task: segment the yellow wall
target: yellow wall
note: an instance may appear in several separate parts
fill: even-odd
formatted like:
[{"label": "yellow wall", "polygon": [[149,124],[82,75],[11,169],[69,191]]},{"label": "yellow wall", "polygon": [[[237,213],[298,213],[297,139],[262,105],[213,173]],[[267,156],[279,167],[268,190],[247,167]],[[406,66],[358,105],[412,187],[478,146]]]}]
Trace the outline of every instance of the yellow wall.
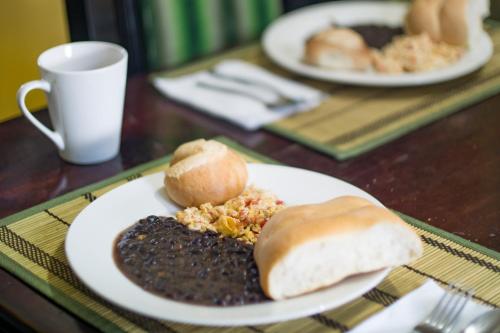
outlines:
[{"label": "yellow wall", "polygon": [[[36,63],[37,56],[46,49],[59,44],[69,42],[69,37],[64,0],[0,0],[0,122],[20,115],[16,102],[16,92],[20,85],[28,81],[41,78]],[[36,91],[29,94],[27,101],[29,110],[36,110],[46,106],[45,95],[40,91]]]}]

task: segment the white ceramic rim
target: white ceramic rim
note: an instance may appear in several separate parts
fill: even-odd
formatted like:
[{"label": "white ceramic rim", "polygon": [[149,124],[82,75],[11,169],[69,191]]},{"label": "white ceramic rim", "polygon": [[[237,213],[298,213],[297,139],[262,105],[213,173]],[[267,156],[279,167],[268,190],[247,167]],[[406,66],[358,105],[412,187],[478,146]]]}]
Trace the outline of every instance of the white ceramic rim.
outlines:
[{"label": "white ceramic rim", "polygon": [[[110,42],[94,41],[81,41],[79,42],[75,42],[58,45],[46,50],[39,55],[37,59],[37,65],[42,69],[48,72],[59,74],[80,75],[88,73],[90,74],[102,71],[117,66],[128,59],[128,53],[126,49],[119,45]],[[53,64],[50,63],[49,57],[53,57],[55,53],[72,48],[79,48],[82,47],[93,47],[102,49],[102,51],[109,50],[117,55],[117,57],[113,62],[98,68],[86,70],[63,70],[55,68]]]},{"label": "white ceramic rim", "polygon": [[[444,68],[432,71],[420,73],[410,73],[398,75],[387,75],[376,73],[366,73],[351,71],[338,71],[321,68],[305,64],[294,56],[289,57],[279,44],[283,35],[290,39],[295,38],[294,27],[296,22],[308,19],[317,18],[318,26],[305,32],[308,36],[324,27],[325,15],[335,18],[331,13],[336,10],[357,13],[365,12],[374,14],[372,21],[352,19],[351,24],[362,23],[384,23],[392,25],[396,23],[401,24],[408,4],[400,3],[372,1],[335,1],[337,2],[324,3],[305,7],[281,16],[268,27],[263,34],[262,43],[263,49],[273,62],[292,72],[309,77],[328,81],[354,85],[387,87],[396,86],[415,86],[432,84],[451,80],[473,72],[488,62],[493,53],[493,44],[489,35],[485,31],[475,41],[463,57],[456,63]],[[291,42],[286,43],[294,49],[303,48],[304,38],[297,38]],[[341,20],[348,21],[344,15]],[[382,12],[392,14],[384,16]],[[286,35],[280,32],[287,31]]]},{"label": "white ceramic rim", "polygon": [[[115,226],[105,220],[99,221],[103,210],[114,216],[124,210],[130,210],[131,203],[135,202],[146,210],[152,207],[151,213],[135,212],[137,216],[145,217],[149,214],[159,214],[158,210],[163,204],[152,204],[157,198],[159,191],[163,192],[163,173],[157,173],[133,181],[119,187],[103,195],[89,205],[76,217],[68,231],[65,243],[66,254],[71,267],[78,277],[91,289],[102,297],[117,305],[138,313],[154,318],[198,325],[219,326],[251,325],[264,324],[293,319],[325,311],[342,305],[372,289],[386,277],[391,268],[351,277],[331,287],[313,293],[282,301],[273,301],[251,305],[227,307],[202,306],[172,301],[147,292],[127,279],[117,268],[112,258],[112,245],[114,239],[122,230],[135,222],[137,217],[131,218],[120,226]],[[329,199],[332,193],[339,195],[357,195],[365,198],[378,205],[382,204],[369,194],[347,183],[332,177],[307,170],[283,166],[260,164],[249,164],[250,183],[269,190],[266,183],[282,183],[283,179],[291,183],[302,178],[308,184],[301,188],[313,187],[318,190],[309,196],[305,203],[316,202],[316,198]],[[261,183],[253,181],[260,175],[266,175],[267,179]],[[289,197],[300,198],[301,194],[289,193]],[[282,189],[283,193],[291,192],[292,188]],[[109,235],[105,235],[105,229],[111,229]],[[98,233],[95,226],[102,226]],[[145,190],[150,194],[141,193]],[[127,198],[127,203],[122,198]]]}]

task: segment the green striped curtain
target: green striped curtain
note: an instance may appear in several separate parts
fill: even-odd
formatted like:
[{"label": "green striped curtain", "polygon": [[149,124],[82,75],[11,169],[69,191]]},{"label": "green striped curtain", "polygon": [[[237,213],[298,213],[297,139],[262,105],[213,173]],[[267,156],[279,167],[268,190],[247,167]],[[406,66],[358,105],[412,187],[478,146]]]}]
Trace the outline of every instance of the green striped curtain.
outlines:
[{"label": "green striped curtain", "polygon": [[211,53],[258,38],[266,26],[283,11],[281,0],[141,0],[141,7],[148,66],[152,70],[168,68]]}]

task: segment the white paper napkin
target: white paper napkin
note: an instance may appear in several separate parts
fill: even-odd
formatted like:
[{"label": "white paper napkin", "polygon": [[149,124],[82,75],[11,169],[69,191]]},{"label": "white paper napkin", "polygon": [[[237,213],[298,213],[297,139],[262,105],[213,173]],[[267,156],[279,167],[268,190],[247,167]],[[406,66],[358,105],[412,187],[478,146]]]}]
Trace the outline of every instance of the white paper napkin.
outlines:
[{"label": "white paper napkin", "polygon": [[[318,105],[325,96],[321,91],[280,77],[252,64],[238,60],[225,60],[216,65],[211,72],[203,71],[175,78],[164,78],[158,77],[153,79],[153,85],[161,92],[171,98],[192,106],[203,112],[225,119],[248,130],[255,130],[266,124],[273,122],[297,112],[307,111]],[[277,108],[268,107],[261,101],[270,102],[275,101],[280,95],[300,101],[290,106]],[[204,84],[214,85],[224,88],[239,89],[244,94],[249,94],[258,98],[246,96],[239,94],[214,90],[206,88]],[[253,82],[258,84],[249,84]]]},{"label": "white paper napkin", "polygon": [[[386,309],[375,315],[348,332],[352,333],[407,333],[412,332],[412,328],[428,316],[445,291],[438,284],[431,280],[429,280],[421,286],[393,304]],[[490,307],[471,301],[469,301],[463,310],[452,330],[454,333],[459,332],[464,329],[466,325],[479,315],[491,309]]]}]

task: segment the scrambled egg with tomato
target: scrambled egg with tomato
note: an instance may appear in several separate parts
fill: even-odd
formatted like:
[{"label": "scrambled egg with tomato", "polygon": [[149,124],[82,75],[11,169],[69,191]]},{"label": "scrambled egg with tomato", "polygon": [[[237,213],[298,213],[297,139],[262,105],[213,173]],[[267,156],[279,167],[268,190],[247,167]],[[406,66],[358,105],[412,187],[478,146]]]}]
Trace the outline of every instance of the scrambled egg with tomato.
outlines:
[{"label": "scrambled egg with tomato", "polygon": [[262,228],[269,219],[277,212],[285,207],[283,201],[278,199],[275,195],[267,191],[250,186],[241,195],[229,200],[222,205],[214,206],[209,203],[202,204],[200,207],[191,207],[181,211],[177,212],[176,217],[178,221],[193,230],[198,230],[202,232],[209,230],[220,233],[222,235],[228,237],[236,238],[242,241],[252,244],[256,242]]}]

